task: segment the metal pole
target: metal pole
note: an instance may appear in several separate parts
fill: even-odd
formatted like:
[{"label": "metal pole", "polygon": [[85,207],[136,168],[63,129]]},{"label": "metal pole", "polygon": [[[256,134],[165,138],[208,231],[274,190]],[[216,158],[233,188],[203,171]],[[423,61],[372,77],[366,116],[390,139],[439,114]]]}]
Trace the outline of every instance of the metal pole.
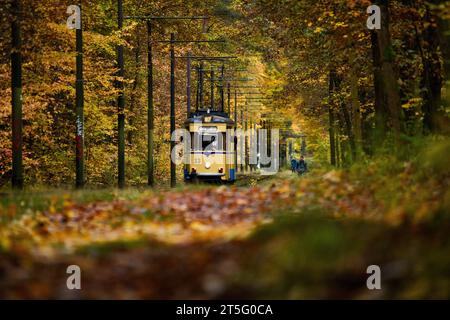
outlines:
[{"label": "metal pole", "polygon": [[[252,118],[250,118],[249,125],[249,132],[250,130],[249,139],[249,161],[250,159],[250,153],[253,147],[253,142],[254,144],[253,137],[253,129]],[[253,169],[253,164],[249,164],[250,170],[252,173]]]},{"label": "metal pole", "polygon": [[200,79],[199,88],[199,108],[202,109],[203,109],[203,88],[204,78],[203,71],[202,71],[204,67],[204,63],[202,62],[200,63],[199,76],[199,81]]},{"label": "metal pole", "polygon": [[292,140],[289,140],[288,145],[288,157],[289,161],[292,160]]},{"label": "metal pole", "polygon": [[196,84],[196,112],[198,112],[199,106],[199,93],[200,77],[200,67],[198,66],[196,66],[197,81]]},{"label": "metal pole", "polygon": [[267,122],[268,138],[268,154],[272,155],[272,136],[271,132],[272,124],[271,120],[268,120]]},{"label": "metal pole", "polygon": [[237,127],[237,91],[235,88],[234,95],[234,120]]},{"label": "metal pole", "polygon": [[[117,84],[119,90],[118,103],[118,184],[119,188],[124,188],[125,184],[125,128],[124,130],[125,123],[124,106],[125,108],[124,89],[124,85],[122,80],[120,79]],[[124,75],[124,49],[122,45],[118,45],[118,63],[119,71],[118,76],[123,79]],[[120,31],[123,27],[123,5],[122,0],[118,0],[118,27]]]},{"label": "metal pole", "polygon": [[79,29],[76,29],[76,49],[77,53],[76,58],[76,188],[83,188],[85,183],[84,170],[84,104],[83,71],[83,45],[82,18],[81,3],[79,4],[80,10],[80,19],[81,25]]},{"label": "metal pole", "polygon": [[214,71],[212,67],[211,70],[211,77],[210,88],[211,104],[211,111],[215,110],[214,109]]},{"label": "metal pole", "polygon": [[147,106],[148,107],[147,114],[147,133],[148,137],[147,156],[147,165],[148,185],[153,187],[154,183],[154,141],[153,137],[154,125],[154,117],[153,94],[153,75],[152,52],[152,33],[151,22],[149,19],[147,22],[147,56],[148,54],[147,63],[147,93],[148,97]]},{"label": "metal pole", "polygon": [[[265,130],[267,129],[266,122],[265,120],[261,120],[260,125],[261,123],[261,129]],[[266,142],[267,144],[267,140],[268,136],[266,136]],[[261,169],[263,166],[261,163],[260,165]],[[267,148],[266,150],[268,149],[268,145],[266,148]]]},{"label": "metal pole", "polygon": [[258,160],[259,162],[258,154],[259,150],[258,143],[258,129],[256,125],[256,120],[254,124],[253,123],[254,132],[253,130],[256,146],[254,149],[256,153],[256,162],[253,166],[253,167],[255,171],[258,167]]},{"label": "metal pole", "polygon": [[[241,158],[240,171],[242,172],[244,171],[244,167],[243,165],[245,161],[245,142],[244,145],[244,150],[241,150]],[[243,130],[244,124],[244,120],[243,109],[241,106],[241,115],[240,119],[241,123],[241,127]],[[244,155],[243,159],[242,160],[242,155]],[[244,135],[244,139],[245,141],[245,137]]]},{"label": "metal pole", "polygon": [[[234,116],[235,128],[236,130],[238,125],[237,116],[237,91],[235,88],[234,97]],[[238,163],[237,159],[237,144],[235,147],[235,167],[236,173],[238,169],[237,164]],[[236,138],[235,141],[237,142]]]},{"label": "metal pole", "polygon": [[[245,163],[245,171],[248,171],[248,159],[247,155],[248,145],[248,140],[247,133],[248,125],[247,116],[244,123],[245,139],[244,153]],[[247,107],[246,109],[246,117],[247,115]]]},{"label": "metal pole", "polygon": [[15,189],[23,189],[23,175],[22,152],[22,146],[23,142],[22,133],[23,124],[22,115],[22,67],[21,44],[20,17],[20,0],[14,0],[12,4],[13,19],[12,22],[12,46],[11,59],[12,73],[11,77],[12,97],[12,155],[13,159],[12,170],[12,187]]},{"label": "metal pole", "polygon": [[186,91],[187,99],[187,118],[191,117],[190,116],[191,110],[191,57],[190,59],[191,54],[192,53],[188,52],[187,67],[187,84],[186,88],[187,92]]},{"label": "metal pole", "polygon": [[230,103],[231,99],[231,94],[230,83],[227,83],[227,96],[228,110],[228,114],[230,117],[231,113],[231,107]]},{"label": "metal pole", "polygon": [[221,84],[220,89],[221,107],[221,112],[224,112],[224,79],[224,66],[222,63],[221,70]]},{"label": "metal pole", "polygon": [[[170,87],[170,131],[171,137],[175,129],[175,58],[174,45],[175,37],[174,33],[171,33],[170,57],[171,60],[170,71],[171,69]],[[170,162],[170,185],[172,188],[176,186],[176,167],[175,162],[171,160],[171,153],[173,149],[174,151],[175,146],[175,142],[171,138],[170,147],[170,152],[169,156]]]}]

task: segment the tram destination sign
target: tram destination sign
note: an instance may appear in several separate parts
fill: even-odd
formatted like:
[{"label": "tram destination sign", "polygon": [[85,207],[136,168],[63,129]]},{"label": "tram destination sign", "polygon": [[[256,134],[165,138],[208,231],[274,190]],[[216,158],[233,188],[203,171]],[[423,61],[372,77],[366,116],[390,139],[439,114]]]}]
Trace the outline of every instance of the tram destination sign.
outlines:
[{"label": "tram destination sign", "polygon": [[202,133],[217,133],[218,128],[215,126],[201,126],[198,131]]}]

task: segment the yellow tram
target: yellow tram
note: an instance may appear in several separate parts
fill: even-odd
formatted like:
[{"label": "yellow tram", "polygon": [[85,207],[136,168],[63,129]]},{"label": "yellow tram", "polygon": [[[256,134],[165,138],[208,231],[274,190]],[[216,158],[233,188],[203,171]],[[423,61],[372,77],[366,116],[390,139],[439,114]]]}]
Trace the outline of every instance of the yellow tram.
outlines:
[{"label": "yellow tram", "polygon": [[186,121],[185,126],[191,137],[191,147],[187,154],[188,160],[184,166],[184,179],[186,182],[211,181],[225,183],[233,183],[236,179],[236,144],[227,143],[227,130],[231,130],[234,134],[235,122],[229,118],[227,113],[215,111],[197,111]]}]

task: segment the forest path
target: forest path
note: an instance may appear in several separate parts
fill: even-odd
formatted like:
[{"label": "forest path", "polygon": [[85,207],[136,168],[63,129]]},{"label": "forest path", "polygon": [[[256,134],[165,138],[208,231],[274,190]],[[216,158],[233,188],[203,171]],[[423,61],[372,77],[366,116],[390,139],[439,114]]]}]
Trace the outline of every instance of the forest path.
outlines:
[{"label": "forest path", "polygon": [[[118,198],[111,200],[79,203],[68,195],[53,197],[48,208],[26,213],[10,221],[0,234],[3,246],[9,249],[2,254],[0,265],[3,287],[0,291],[0,298],[199,298],[217,297],[226,291],[222,278],[235,272],[237,255],[242,254],[240,243],[258,227],[271,221],[269,212],[274,209],[282,194],[278,189],[288,175],[284,172],[276,176],[262,176],[256,173],[241,176],[236,186],[185,186],[175,190],[159,192],[144,192],[127,199]],[[73,264],[81,266],[83,291],[71,291],[66,289],[66,267]],[[8,216],[15,216],[15,207],[10,205]]]},{"label": "forest path", "polygon": [[[448,232],[450,224],[445,203],[436,201],[447,192],[448,179],[428,179],[426,183],[413,178],[413,171],[407,166],[395,175],[376,172],[377,167],[354,173],[334,170],[313,172],[301,178],[288,172],[282,172],[272,178],[252,174],[242,177],[237,186],[182,186],[174,190],[162,191],[135,190],[63,193],[16,198],[8,204],[3,200],[0,225],[0,298],[109,298],[126,299],[263,298],[290,299],[313,298],[395,298],[448,297],[448,271],[450,267]],[[375,264],[381,266],[383,273],[383,291],[368,290],[366,286],[366,267]],[[68,265],[78,265],[81,269],[81,290],[67,290]],[[434,194],[414,192],[420,188],[434,190]]]}]

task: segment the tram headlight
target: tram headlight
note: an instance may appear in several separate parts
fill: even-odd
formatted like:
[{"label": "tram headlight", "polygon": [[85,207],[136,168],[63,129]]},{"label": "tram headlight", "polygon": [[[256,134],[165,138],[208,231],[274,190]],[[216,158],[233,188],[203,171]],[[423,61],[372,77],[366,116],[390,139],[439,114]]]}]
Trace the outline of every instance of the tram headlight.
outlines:
[{"label": "tram headlight", "polygon": [[205,164],[205,168],[208,169],[212,168],[211,167],[211,163],[210,162],[206,162]]}]

